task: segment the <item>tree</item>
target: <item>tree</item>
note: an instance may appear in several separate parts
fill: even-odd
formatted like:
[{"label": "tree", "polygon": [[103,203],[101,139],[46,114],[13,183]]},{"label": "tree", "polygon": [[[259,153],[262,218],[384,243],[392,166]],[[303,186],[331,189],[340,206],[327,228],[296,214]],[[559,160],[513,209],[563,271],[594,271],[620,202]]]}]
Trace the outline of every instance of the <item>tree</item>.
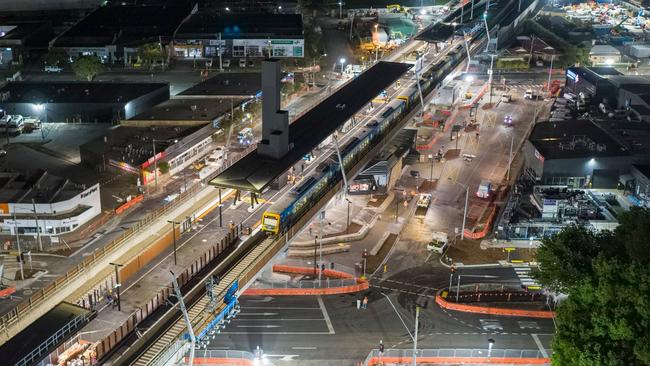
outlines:
[{"label": "tree", "polygon": [[53,49],[44,54],[43,54],[41,59],[44,65],[57,66],[61,66],[65,65],[68,61],[69,57],[64,51],[60,50]]},{"label": "tree", "polygon": [[170,171],[170,167],[168,162],[164,161],[160,161],[162,162],[157,163],[158,170],[160,171],[160,174],[166,174]]},{"label": "tree", "polygon": [[72,66],[74,73],[80,78],[85,79],[88,81],[92,81],[94,77],[98,74],[103,71],[104,67],[98,58],[94,56],[82,56],[75,61]]},{"label": "tree", "polygon": [[613,231],[593,232],[581,227],[571,226],[551,238],[543,240],[536,257],[541,270],[535,274],[540,283],[554,290],[566,293],[569,297],[559,305],[556,318],[556,332],[553,342],[553,365],[599,366],[650,365],[650,254],[650,210],[635,208],[619,216],[619,226]]},{"label": "tree", "polygon": [[164,62],[164,53],[159,43],[151,42],[153,43],[148,43],[141,46],[137,48],[137,54],[141,61],[145,64],[149,65],[150,69],[154,66],[156,62]]}]

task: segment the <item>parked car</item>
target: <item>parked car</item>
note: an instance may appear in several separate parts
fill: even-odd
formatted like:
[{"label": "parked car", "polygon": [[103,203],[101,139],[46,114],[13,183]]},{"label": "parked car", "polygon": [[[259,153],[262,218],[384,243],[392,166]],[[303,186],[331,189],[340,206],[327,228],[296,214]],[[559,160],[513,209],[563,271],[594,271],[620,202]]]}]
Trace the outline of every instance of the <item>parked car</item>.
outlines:
[{"label": "parked car", "polygon": [[239,61],[239,67],[241,68],[245,68],[246,66],[246,59],[242,58],[240,58]]},{"label": "parked car", "polygon": [[247,67],[253,68],[255,65],[254,60],[250,59],[247,62]]},{"label": "parked car", "polygon": [[509,94],[503,94],[501,98],[501,102],[506,103],[510,103],[512,99],[512,96]]},{"label": "parked car", "polygon": [[482,198],[489,198],[491,189],[491,184],[489,181],[483,180],[480,184],[477,190],[476,195],[477,197]]},{"label": "parked car", "polygon": [[230,59],[223,59],[222,62],[222,67],[225,68],[229,68],[231,64],[231,63]]}]

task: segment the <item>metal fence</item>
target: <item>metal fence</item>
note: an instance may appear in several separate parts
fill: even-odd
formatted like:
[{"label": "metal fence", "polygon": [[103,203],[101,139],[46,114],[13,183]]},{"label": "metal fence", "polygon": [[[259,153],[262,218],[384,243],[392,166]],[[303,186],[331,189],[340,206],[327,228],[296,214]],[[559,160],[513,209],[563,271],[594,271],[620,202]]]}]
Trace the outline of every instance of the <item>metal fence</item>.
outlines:
[{"label": "metal fence", "polygon": [[83,314],[76,317],[59,329],[37,347],[15,364],[15,366],[27,366],[32,364],[37,361],[40,361],[49,350],[57,346],[62,340],[67,338],[72,333],[88,322],[96,314],[92,311],[91,313]]},{"label": "metal fence", "polygon": [[[539,349],[493,349],[490,351],[486,348],[484,349],[421,349],[417,350],[416,359],[421,358],[506,358],[535,359],[542,359],[546,358]],[[381,354],[378,349],[373,349],[366,358],[363,366],[371,366],[375,360],[381,361],[381,357],[392,358],[402,358],[406,363],[413,358],[413,349],[387,349]]]},{"label": "metal fence", "polygon": [[195,358],[217,358],[221,359],[244,360],[248,360],[252,362],[255,358],[251,352],[244,351],[228,350],[195,350]]},{"label": "metal fence", "polygon": [[336,279],[324,278],[321,280],[311,280],[289,281],[271,281],[257,280],[250,288],[267,289],[292,288],[311,289],[336,287],[351,286],[356,285],[357,283],[356,279]]}]

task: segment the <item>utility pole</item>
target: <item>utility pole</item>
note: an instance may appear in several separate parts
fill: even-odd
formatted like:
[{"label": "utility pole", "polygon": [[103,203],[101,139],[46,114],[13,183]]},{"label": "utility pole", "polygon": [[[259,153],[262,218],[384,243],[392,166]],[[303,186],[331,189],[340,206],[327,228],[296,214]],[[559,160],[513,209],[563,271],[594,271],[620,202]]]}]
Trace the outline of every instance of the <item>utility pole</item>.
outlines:
[{"label": "utility pole", "polygon": [[158,184],[158,170],[157,166],[156,149],[156,144],[155,146],[156,140],[154,139],[152,139],[153,152],[154,166],[154,175],[155,185],[155,189],[157,192]]},{"label": "utility pole", "polygon": [[14,223],[14,227],[16,238],[18,253],[18,258],[20,270],[21,278],[21,280],[25,280],[24,275],[23,261],[21,249],[19,236],[17,224],[17,221],[15,213],[13,215]]},{"label": "utility pole", "polygon": [[222,191],[221,187],[218,188],[219,194],[219,227],[223,227],[222,218]]},{"label": "utility pole", "polygon": [[488,71],[489,75],[489,88],[490,88],[489,92],[490,94],[489,99],[489,103],[491,106],[492,100],[492,91],[493,73],[493,64],[495,55],[493,54],[490,55],[491,59],[490,68]]},{"label": "utility pole", "polygon": [[36,209],[35,200],[36,199],[32,198],[33,210],[36,227],[37,239],[40,253],[41,252],[43,252],[43,248],[41,236],[40,231],[40,227],[38,223],[38,218]]},{"label": "utility pole", "polygon": [[222,56],[221,41],[221,32],[219,32],[218,35],[218,45],[219,61],[219,68],[220,72],[223,72]]},{"label": "utility pole", "polygon": [[547,86],[550,94],[552,72],[553,68],[554,55],[555,54],[551,55],[551,59],[548,76],[548,79]]},{"label": "utility pole", "polygon": [[514,133],[514,128],[511,132],[510,150],[509,155],[508,165],[507,174],[507,182],[510,182],[511,166],[513,158],[512,154],[513,154]]},{"label": "utility pole", "polygon": [[416,366],[417,364],[417,349],[418,337],[419,319],[420,307],[416,305],[415,325],[413,341],[413,361],[412,366]]}]

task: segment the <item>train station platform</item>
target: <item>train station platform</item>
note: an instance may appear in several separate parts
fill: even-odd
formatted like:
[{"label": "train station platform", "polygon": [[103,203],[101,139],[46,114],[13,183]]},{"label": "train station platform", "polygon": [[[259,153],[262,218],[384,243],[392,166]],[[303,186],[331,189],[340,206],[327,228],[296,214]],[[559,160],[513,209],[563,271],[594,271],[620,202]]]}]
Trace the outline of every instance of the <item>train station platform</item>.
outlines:
[{"label": "train station platform", "polygon": [[399,79],[413,65],[381,61],[376,64],[320,103],[296,120],[290,125],[289,134],[290,151],[281,159],[277,160],[262,156],[256,150],[250,153],[212,180],[211,185],[223,188],[230,188],[259,193],[269,186],[272,182],[325,139],[383,91]]}]

